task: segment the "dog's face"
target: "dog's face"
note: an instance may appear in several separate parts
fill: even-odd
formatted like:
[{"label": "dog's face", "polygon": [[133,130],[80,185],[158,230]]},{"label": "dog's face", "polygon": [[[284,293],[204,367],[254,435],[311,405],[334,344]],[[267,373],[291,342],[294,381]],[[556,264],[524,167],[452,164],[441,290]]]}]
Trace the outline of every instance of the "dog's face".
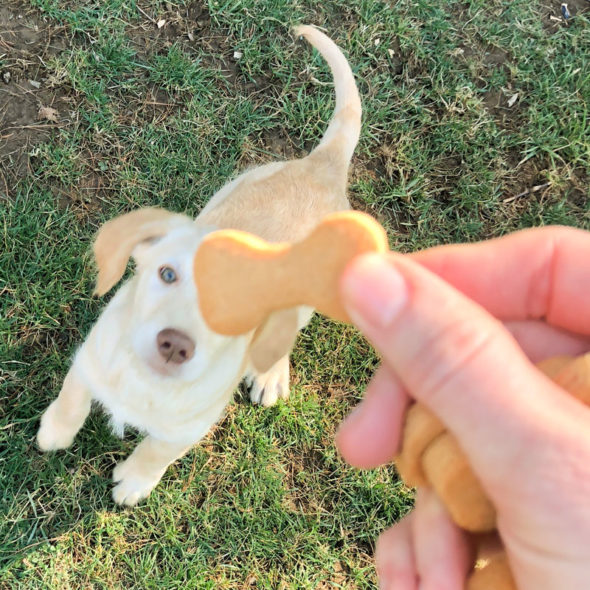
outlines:
[{"label": "dog's face", "polygon": [[[99,268],[98,293],[106,292],[119,279],[130,255],[136,261],[136,272],[130,283],[128,291],[130,299],[124,325],[129,332],[126,336],[131,344],[131,353],[159,377],[170,377],[187,382],[196,381],[227,355],[229,359],[225,369],[230,370],[229,365],[242,364],[238,353],[246,350],[248,337],[225,337],[212,332],[207,326],[198,308],[198,296],[193,277],[193,261],[196,250],[207,232],[187,217],[162,212],[162,219],[142,219],[139,212],[117,218],[103,226],[95,244],[95,252]],[[113,265],[118,265],[115,273]]]},{"label": "dog's face", "polygon": [[134,282],[132,314],[128,322],[132,331],[131,339],[134,352],[157,373],[193,381],[202,375],[213,359],[219,356],[232,339],[213,333],[206,325],[199,310],[196,287],[193,278],[192,266],[194,255],[204,233],[192,224],[172,230],[162,237],[154,241],[138,245],[133,253],[137,266]]}]

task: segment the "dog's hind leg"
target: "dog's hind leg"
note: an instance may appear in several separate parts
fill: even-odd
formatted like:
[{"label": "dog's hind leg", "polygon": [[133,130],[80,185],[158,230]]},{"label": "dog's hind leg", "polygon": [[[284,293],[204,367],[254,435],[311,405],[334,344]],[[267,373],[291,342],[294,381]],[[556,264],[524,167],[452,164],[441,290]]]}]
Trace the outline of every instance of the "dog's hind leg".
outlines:
[{"label": "dog's hind leg", "polygon": [[73,366],[66,376],[58,398],[52,402],[42,416],[40,427],[37,437],[38,446],[43,451],[51,451],[69,447],[72,443],[75,436],[82,426],[90,411],[91,403],[91,394],[76,374]]},{"label": "dog's hind leg", "polygon": [[251,401],[255,404],[260,404],[267,407],[275,404],[278,399],[287,399],[289,395],[289,355],[287,354],[277,361],[268,371],[261,373],[252,368],[248,372],[245,378],[246,384],[249,388]]},{"label": "dog's hind leg", "polygon": [[289,356],[296,339],[299,330],[306,326],[313,314],[313,309],[306,306],[297,307],[273,313],[255,336],[250,352],[250,363],[245,378],[246,384],[250,390],[250,398],[253,403],[269,406],[274,405],[279,398],[286,399],[289,395]]}]

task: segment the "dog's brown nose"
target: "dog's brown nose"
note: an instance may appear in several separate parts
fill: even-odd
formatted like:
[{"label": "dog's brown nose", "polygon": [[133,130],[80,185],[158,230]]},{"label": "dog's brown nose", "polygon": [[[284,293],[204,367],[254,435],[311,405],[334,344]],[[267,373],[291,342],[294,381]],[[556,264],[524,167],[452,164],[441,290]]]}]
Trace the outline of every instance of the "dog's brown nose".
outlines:
[{"label": "dog's brown nose", "polygon": [[159,332],[157,336],[157,341],[158,351],[162,358],[169,362],[176,364],[181,364],[189,360],[193,357],[195,348],[195,343],[189,336],[178,330],[171,328],[167,328]]}]

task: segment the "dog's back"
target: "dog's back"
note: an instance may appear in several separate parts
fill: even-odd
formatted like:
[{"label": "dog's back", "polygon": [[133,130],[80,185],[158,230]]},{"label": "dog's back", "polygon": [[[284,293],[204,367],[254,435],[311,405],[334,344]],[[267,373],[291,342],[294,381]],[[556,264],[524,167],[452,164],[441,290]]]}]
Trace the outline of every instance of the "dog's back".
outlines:
[{"label": "dog's back", "polygon": [[354,78],[348,62],[336,44],[320,31],[310,26],[300,26],[295,29],[295,34],[305,37],[321,54],[330,66],[334,78],[336,98],[335,111],[327,130],[318,146],[305,158],[284,162],[275,162],[244,173],[217,193],[197,218],[197,223],[222,228],[231,228],[251,232],[270,241],[295,241],[305,236],[324,216],[335,211],[349,209],[349,204],[346,195],[347,176],[351,157],[358,141],[361,122],[361,104]]}]

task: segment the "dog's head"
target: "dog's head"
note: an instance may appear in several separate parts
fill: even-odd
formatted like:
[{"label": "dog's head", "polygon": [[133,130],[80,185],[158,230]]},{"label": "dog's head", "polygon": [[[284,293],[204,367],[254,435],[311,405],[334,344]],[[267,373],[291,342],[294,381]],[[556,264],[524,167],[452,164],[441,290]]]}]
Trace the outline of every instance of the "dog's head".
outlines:
[{"label": "dog's head", "polygon": [[[118,217],[103,225],[94,244],[94,251],[98,268],[96,293],[101,295],[107,292],[123,277],[130,256],[136,261],[136,272],[131,282],[125,313],[125,327],[132,354],[157,374],[190,381],[200,378],[214,364],[220,361],[225,355],[242,356],[247,347],[248,336],[238,338],[221,336],[211,331],[203,320],[198,305],[198,297],[192,274],[193,257],[202,239],[208,232],[188,217],[159,209],[152,208],[138,210]],[[231,358],[232,364],[241,363],[241,358]]]}]

